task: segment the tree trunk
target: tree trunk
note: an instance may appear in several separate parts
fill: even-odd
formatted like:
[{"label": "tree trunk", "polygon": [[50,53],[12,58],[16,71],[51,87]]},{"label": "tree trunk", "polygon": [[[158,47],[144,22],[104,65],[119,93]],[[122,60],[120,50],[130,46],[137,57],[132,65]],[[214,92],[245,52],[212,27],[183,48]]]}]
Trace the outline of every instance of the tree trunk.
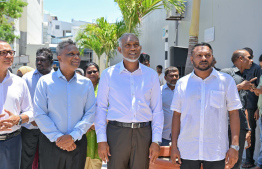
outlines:
[{"label": "tree trunk", "polygon": [[193,66],[190,60],[191,52],[192,49],[194,45],[198,43],[199,25],[200,6],[201,1],[202,0],[193,0],[192,12],[191,23],[189,33],[189,41],[188,54],[186,62],[185,72],[185,76],[193,71]]},{"label": "tree trunk", "polygon": [[109,56],[108,54],[106,57],[106,67],[104,68],[108,68]]},{"label": "tree trunk", "polygon": [[100,60],[101,56],[98,56],[98,66],[100,69]]}]

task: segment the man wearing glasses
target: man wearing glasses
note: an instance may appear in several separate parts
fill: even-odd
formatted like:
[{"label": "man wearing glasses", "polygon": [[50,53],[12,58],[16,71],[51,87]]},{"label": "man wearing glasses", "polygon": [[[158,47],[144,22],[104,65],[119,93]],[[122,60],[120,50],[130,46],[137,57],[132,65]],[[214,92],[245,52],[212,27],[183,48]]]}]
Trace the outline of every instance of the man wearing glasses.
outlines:
[{"label": "man wearing glasses", "polygon": [[[39,139],[40,131],[35,122],[34,120],[33,122],[23,125],[22,130],[22,154],[21,165],[20,169],[25,169],[32,168],[32,164],[37,150]],[[45,48],[41,48],[37,50],[36,55],[36,60],[35,64],[37,69],[26,74],[22,77],[26,82],[29,89],[32,100],[33,100],[34,95],[36,86],[38,81],[42,76],[50,73],[52,69],[53,57],[52,51],[49,49]]]},{"label": "man wearing glasses", "polygon": [[30,93],[26,84],[24,80],[17,76],[9,72],[8,68],[12,65],[15,53],[7,42],[0,40],[0,148],[0,156],[1,162],[0,169],[15,168],[20,168],[22,143],[21,136],[21,123],[30,123],[33,117],[33,110],[31,100]]}]

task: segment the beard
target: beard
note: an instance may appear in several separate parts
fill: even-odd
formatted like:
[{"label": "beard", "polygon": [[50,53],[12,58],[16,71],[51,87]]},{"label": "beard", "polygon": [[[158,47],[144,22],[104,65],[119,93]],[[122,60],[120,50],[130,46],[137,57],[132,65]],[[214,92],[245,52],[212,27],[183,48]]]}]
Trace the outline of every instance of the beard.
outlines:
[{"label": "beard", "polygon": [[[193,61],[193,64],[195,68],[201,71],[205,71],[211,68],[211,62],[210,64],[206,61],[202,62],[201,61],[198,65]],[[203,68],[200,67],[200,64],[202,63],[207,63],[207,67]]]}]

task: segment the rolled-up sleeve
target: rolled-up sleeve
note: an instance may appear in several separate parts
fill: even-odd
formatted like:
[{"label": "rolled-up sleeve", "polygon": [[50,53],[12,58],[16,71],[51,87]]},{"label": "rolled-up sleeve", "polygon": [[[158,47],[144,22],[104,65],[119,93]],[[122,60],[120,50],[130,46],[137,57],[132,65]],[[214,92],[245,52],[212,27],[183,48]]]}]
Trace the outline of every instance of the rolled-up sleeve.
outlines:
[{"label": "rolled-up sleeve", "polygon": [[228,88],[226,95],[226,101],[227,109],[228,111],[237,110],[242,108],[242,106],[239,95],[235,81],[234,82],[233,78],[230,78],[230,80]]},{"label": "rolled-up sleeve", "polygon": [[55,142],[60,136],[65,135],[59,131],[56,126],[54,122],[49,118],[48,113],[47,93],[46,88],[46,84],[40,79],[38,83],[37,84],[34,97],[34,104],[35,116],[35,120],[38,126],[41,131],[51,142]]},{"label": "rolled-up sleeve", "polygon": [[29,117],[29,121],[26,123],[29,123],[33,121],[34,121],[34,114],[32,102],[29,90],[25,82],[23,84],[24,91],[23,89],[24,92],[23,97],[21,104],[21,114],[24,114],[28,116]]},{"label": "rolled-up sleeve", "polygon": [[151,100],[150,107],[152,111],[153,116],[152,121],[152,142],[162,142],[162,132],[163,128],[164,118],[162,107],[162,101],[160,84],[157,75],[154,78],[152,90],[151,95]]},{"label": "rolled-up sleeve", "polygon": [[95,128],[97,136],[97,142],[107,142],[106,128],[107,124],[106,118],[107,118],[108,101],[109,89],[108,79],[106,69],[102,74],[100,80],[98,88],[97,98],[97,102],[95,120]]},{"label": "rolled-up sleeve", "polygon": [[83,135],[84,135],[94,122],[95,114],[96,105],[96,101],[94,91],[93,86],[91,81],[88,81],[88,88],[89,86],[88,94],[85,105],[84,110],[84,115],[81,120],[75,126],[73,130],[70,134],[74,139],[75,140],[81,140],[82,136]]}]

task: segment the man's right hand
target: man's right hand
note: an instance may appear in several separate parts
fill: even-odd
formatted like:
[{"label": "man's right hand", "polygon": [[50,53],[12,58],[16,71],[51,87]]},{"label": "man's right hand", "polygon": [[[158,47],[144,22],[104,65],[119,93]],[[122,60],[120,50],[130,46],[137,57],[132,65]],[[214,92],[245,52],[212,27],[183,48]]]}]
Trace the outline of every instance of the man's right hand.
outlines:
[{"label": "man's right hand", "polygon": [[257,79],[257,77],[256,77],[250,80],[249,81],[245,80],[241,83],[238,85],[242,86],[239,88],[242,90],[253,90],[253,88],[254,84],[251,83]]},{"label": "man's right hand", "polygon": [[107,142],[99,142],[98,145],[98,152],[99,156],[103,162],[107,163],[109,160],[108,156],[112,156],[111,155],[109,151],[109,146]]},{"label": "man's right hand", "polygon": [[176,146],[172,147],[174,146],[171,146],[171,159],[173,164],[177,166],[180,166],[182,162],[181,161],[180,157],[180,153],[177,147]]}]

